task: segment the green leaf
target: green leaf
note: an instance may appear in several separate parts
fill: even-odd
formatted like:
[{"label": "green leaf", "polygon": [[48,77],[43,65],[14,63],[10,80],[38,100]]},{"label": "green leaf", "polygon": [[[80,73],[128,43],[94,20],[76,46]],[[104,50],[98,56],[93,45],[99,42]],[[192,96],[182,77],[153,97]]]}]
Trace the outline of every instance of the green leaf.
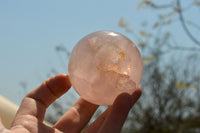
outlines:
[{"label": "green leaf", "polygon": [[167,24],[171,24],[172,20],[171,22],[171,18],[169,18],[167,22]]},{"label": "green leaf", "polygon": [[153,28],[157,28],[159,25],[159,23],[157,21],[155,24],[154,22]]},{"label": "green leaf", "polygon": [[198,86],[196,84],[192,83],[190,84],[190,88],[193,88],[198,89]]},{"label": "green leaf", "polygon": [[139,3],[137,6],[137,10],[138,10],[145,4],[149,4],[150,2],[150,0],[144,0],[140,2]]},{"label": "green leaf", "polygon": [[146,45],[146,43],[142,41],[141,40],[138,44],[140,47],[144,48]]},{"label": "green leaf", "polygon": [[126,21],[125,23],[125,19],[122,17],[121,17],[118,23],[119,27],[124,28],[129,26],[129,25]]},{"label": "green leaf", "polygon": [[188,85],[181,81],[177,82],[177,85],[178,89],[185,89],[189,87]]},{"label": "green leaf", "polygon": [[146,64],[147,64],[152,60],[155,58],[155,57],[151,55],[152,56],[146,57],[148,58],[143,58],[143,62]]},{"label": "green leaf", "polygon": [[152,37],[152,34],[151,33],[147,33],[144,31],[140,31],[140,35],[144,37]]},{"label": "green leaf", "polygon": [[164,14],[160,14],[159,17],[160,19],[164,19],[165,15]]}]

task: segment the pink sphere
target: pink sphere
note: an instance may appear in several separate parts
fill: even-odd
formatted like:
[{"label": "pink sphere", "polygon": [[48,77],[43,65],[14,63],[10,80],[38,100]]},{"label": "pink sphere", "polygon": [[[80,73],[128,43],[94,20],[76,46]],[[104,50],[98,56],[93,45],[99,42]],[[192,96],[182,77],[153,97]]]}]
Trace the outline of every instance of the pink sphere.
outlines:
[{"label": "pink sphere", "polygon": [[121,93],[126,92],[132,94],[138,86],[141,80],[143,71],[143,64],[141,56],[137,48],[133,42],[123,35],[115,32],[109,31],[98,31],[100,32],[95,32],[88,35],[79,41],[72,51],[69,61],[68,70],[71,82],[74,88],[82,98],[92,103],[100,105],[111,105],[116,97]]}]

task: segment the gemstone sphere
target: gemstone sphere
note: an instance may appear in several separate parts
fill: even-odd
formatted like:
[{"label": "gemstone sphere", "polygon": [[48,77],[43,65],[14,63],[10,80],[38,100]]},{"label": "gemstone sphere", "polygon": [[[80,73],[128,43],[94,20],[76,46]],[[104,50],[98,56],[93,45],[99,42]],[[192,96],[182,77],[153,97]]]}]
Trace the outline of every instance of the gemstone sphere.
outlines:
[{"label": "gemstone sphere", "polygon": [[131,94],[133,93],[138,86],[141,80],[143,71],[143,64],[141,56],[137,48],[134,43],[122,34],[110,31],[99,31],[90,34],[81,39],[74,48],[70,56],[68,67],[69,76],[73,87],[82,98],[92,103],[100,105],[111,105],[116,97],[121,93],[125,92]]}]

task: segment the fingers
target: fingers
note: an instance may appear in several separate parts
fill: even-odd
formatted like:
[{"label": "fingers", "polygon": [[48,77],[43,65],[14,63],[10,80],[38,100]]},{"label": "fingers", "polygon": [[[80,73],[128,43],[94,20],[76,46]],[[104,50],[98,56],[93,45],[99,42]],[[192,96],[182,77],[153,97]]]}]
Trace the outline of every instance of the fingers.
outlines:
[{"label": "fingers", "polygon": [[139,98],[142,92],[141,88],[139,87],[131,96],[128,94],[122,94],[117,97],[113,105],[107,109],[104,113],[85,130],[84,133],[88,133],[97,131],[99,129],[101,130],[98,132],[107,133],[107,132],[112,133],[112,132],[115,133],[120,132],[124,122],[125,121],[129,111],[131,108]]},{"label": "fingers", "polygon": [[127,117],[129,111],[141,95],[141,88],[138,88],[133,94],[132,96],[126,93],[124,93],[118,96],[115,101],[113,105],[112,109],[108,115],[101,128],[99,131],[99,133],[120,133],[122,127]]},{"label": "fingers", "polygon": [[45,112],[47,107],[59,97],[67,91],[68,91],[71,86],[71,84],[69,78],[66,74],[59,74],[45,81],[38,87],[32,91],[28,94],[26,96],[23,100],[17,114],[14,124],[15,124],[17,120],[20,120],[17,118],[24,118],[25,117],[29,119],[33,119],[35,118],[39,120],[39,121],[43,121]]},{"label": "fingers", "polygon": [[98,107],[99,106],[88,102],[81,98],[79,98],[70,108],[62,117],[55,125],[54,127],[58,129],[63,132],[73,133],[80,132],[81,132],[86,125],[89,121],[92,116]]},{"label": "fingers", "polygon": [[113,107],[110,107],[105,111],[91,124],[84,132],[85,133],[91,133],[99,130],[101,127],[107,116],[112,108]]}]

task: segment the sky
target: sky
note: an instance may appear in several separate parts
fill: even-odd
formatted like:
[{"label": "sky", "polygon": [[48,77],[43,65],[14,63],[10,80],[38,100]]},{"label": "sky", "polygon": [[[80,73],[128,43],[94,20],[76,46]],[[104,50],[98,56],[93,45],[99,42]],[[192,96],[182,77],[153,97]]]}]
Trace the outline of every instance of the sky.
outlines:
[{"label": "sky", "polygon": [[[131,0],[124,1],[104,0],[99,1],[93,0],[86,0],[82,1],[72,0],[61,0],[57,1],[53,0],[33,1],[21,0],[13,1],[10,0],[6,1],[0,1],[0,93],[10,99],[15,103],[19,104],[24,95],[31,90],[39,85],[46,77],[45,75],[50,71],[52,67],[56,68],[59,73],[68,73],[67,70],[61,69],[60,60],[54,48],[62,43],[70,52],[76,44],[81,38],[90,33],[101,30],[111,30],[120,32],[120,29],[117,24],[121,16],[132,18],[134,19],[134,14],[136,3]],[[22,81],[27,83],[28,90],[24,90],[20,85]],[[136,21],[139,16],[136,16],[135,19]]]},{"label": "sky", "polygon": [[[157,18],[148,11],[137,10],[136,7],[140,0],[98,0],[78,0],[37,0],[33,1],[23,0],[12,1],[14,0],[1,0],[0,3],[0,94],[19,104],[25,94],[39,85],[46,78],[46,74],[54,67],[60,73],[68,73],[67,68],[63,69],[60,62],[59,57],[55,50],[55,47],[61,44],[65,46],[70,52],[76,44],[81,38],[90,33],[101,30],[110,30],[122,33],[126,35],[131,39],[133,39],[118,26],[119,17],[123,17],[130,21],[135,31],[140,30],[141,17],[152,21]],[[27,90],[24,90],[20,84],[22,81],[27,83]]]}]

